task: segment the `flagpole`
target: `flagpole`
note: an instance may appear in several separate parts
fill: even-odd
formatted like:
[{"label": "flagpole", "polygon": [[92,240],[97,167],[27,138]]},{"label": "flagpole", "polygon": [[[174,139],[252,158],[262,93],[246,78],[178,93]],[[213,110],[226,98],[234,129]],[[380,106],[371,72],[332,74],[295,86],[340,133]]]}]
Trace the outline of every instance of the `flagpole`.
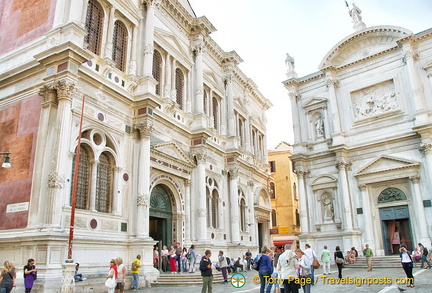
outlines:
[{"label": "flagpole", "polygon": [[74,230],[75,213],[76,207],[76,198],[78,179],[79,164],[80,154],[80,148],[82,128],[84,112],[85,96],[83,93],[82,104],[82,108],[80,120],[80,125],[78,137],[77,152],[76,150],[75,165],[74,172],[73,187],[72,196],[71,209],[70,226],[68,246],[68,260],[72,260],[72,254],[73,256],[72,250]]}]

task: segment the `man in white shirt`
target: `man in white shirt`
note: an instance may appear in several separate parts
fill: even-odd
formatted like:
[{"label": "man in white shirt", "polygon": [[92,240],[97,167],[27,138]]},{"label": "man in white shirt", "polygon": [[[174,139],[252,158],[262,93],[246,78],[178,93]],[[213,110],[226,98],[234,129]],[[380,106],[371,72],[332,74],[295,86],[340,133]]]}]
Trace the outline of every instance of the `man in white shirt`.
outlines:
[{"label": "man in white shirt", "polygon": [[[304,253],[305,255],[309,260],[312,265],[313,260],[318,258],[317,257],[315,251],[313,250],[309,244],[305,244],[305,249]],[[311,275],[312,283],[310,284],[314,285],[314,280],[315,282],[314,275],[314,269],[311,265]]]},{"label": "man in white shirt", "polygon": [[295,267],[298,263],[297,257],[295,253],[291,249],[291,244],[286,244],[284,248],[285,251],[279,256],[277,268],[280,273],[279,278],[284,279],[283,285],[283,289],[281,286],[281,293],[298,293],[298,284],[296,284],[295,280],[297,277],[297,272]]}]

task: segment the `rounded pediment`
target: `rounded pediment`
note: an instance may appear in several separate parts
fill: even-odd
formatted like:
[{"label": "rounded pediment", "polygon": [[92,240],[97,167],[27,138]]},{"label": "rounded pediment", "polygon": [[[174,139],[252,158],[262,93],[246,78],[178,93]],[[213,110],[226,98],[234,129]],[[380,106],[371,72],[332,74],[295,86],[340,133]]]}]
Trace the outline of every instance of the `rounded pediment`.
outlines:
[{"label": "rounded pediment", "polygon": [[330,67],[336,68],[362,60],[398,47],[397,41],[413,34],[412,32],[404,28],[393,26],[375,26],[366,28],[365,28],[354,33],[343,39],[332,48],[324,57],[319,66],[320,70]]}]

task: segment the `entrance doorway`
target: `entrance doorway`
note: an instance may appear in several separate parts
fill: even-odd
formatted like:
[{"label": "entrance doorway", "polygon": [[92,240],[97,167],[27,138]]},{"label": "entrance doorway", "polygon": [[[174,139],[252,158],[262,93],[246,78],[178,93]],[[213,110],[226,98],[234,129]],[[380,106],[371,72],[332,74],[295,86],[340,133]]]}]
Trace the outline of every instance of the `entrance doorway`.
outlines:
[{"label": "entrance doorway", "polygon": [[165,185],[161,185],[161,184],[154,187],[151,193],[150,200],[150,221],[149,234],[154,240],[161,241],[162,245],[166,245],[168,248],[172,243],[172,206],[170,196],[170,191]]},{"label": "entrance doorway", "polygon": [[413,249],[412,237],[410,220],[408,206],[400,206],[394,207],[383,208],[379,210],[380,212],[381,223],[384,248],[385,255],[399,254],[399,249],[401,245],[407,246],[407,250],[412,251]]}]

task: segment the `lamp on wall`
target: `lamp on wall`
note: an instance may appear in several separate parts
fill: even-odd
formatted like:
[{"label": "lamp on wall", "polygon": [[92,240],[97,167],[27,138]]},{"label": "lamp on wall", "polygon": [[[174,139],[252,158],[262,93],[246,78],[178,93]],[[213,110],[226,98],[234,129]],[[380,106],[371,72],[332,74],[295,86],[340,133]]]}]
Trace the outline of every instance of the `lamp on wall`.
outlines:
[{"label": "lamp on wall", "polygon": [[2,162],[2,167],[5,168],[10,168],[11,166],[10,159],[9,154],[10,156],[10,152],[0,152],[0,155],[4,155],[6,156],[3,163]]}]

